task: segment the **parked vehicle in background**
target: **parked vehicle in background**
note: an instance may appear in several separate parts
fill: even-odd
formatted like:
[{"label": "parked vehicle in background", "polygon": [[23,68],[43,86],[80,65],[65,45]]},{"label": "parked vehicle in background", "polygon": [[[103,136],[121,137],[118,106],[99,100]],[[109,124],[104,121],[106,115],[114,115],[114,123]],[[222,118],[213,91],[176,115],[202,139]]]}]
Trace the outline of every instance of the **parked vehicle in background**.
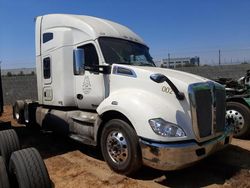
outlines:
[{"label": "parked vehicle in background", "polygon": [[234,136],[238,138],[246,138],[250,136],[250,70],[247,70],[246,75],[238,80],[234,80],[229,78],[221,78],[217,80],[216,81],[224,85],[226,89],[227,102],[226,113],[226,118],[229,124],[232,124],[234,128]]},{"label": "parked vehicle in background", "polygon": [[149,48],[139,36],[126,27],[114,22],[98,18],[87,16],[55,14],[36,17],[36,63],[38,98],[38,102],[27,100],[16,101],[14,108],[14,116],[19,123],[24,123],[30,127],[38,125],[43,129],[48,129],[62,134],[82,143],[94,146],[100,145],[104,159],[113,170],[119,173],[130,175],[136,172],[143,164],[160,170],[173,170],[186,167],[229,144],[232,138],[230,127],[225,127],[225,90],[223,86],[205,78],[183,72],[156,67],[149,53]]}]

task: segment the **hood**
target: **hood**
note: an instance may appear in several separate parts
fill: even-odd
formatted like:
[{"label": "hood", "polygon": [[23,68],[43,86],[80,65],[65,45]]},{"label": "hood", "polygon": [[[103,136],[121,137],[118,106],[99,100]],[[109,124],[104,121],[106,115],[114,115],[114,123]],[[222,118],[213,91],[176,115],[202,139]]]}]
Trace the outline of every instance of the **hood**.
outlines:
[{"label": "hood", "polygon": [[177,80],[184,83],[189,84],[195,83],[198,82],[205,82],[209,80],[200,76],[188,73],[181,71],[179,71],[171,69],[155,67],[143,67],[137,66],[133,68],[136,71],[143,71],[148,72],[152,74],[158,73],[162,74],[166,76],[170,79]]}]

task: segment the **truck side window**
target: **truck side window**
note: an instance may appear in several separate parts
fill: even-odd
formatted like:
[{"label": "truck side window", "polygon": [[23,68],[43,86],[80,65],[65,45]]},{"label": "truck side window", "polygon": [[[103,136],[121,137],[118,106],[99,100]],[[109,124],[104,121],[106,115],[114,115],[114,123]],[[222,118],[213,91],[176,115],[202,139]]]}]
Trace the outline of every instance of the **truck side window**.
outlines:
[{"label": "truck side window", "polygon": [[44,79],[49,79],[51,76],[51,72],[50,68],[51,70],[50,66],[51,68],[50,63],[50,57],[46,57],[48,58],[44,58],[43,61],[43,69]]},{"label": "truck side window", "polygon": [[99,63],[97,52],[95,46],[92,44],[88,44],[81,47],[82,48],[84,49],[85,62],[85,66],[98,65]]},{"label": "truck side window", "polygon": [[45,43],[53,39],[53,33],[44,33],[43,36],[43,43]]}]

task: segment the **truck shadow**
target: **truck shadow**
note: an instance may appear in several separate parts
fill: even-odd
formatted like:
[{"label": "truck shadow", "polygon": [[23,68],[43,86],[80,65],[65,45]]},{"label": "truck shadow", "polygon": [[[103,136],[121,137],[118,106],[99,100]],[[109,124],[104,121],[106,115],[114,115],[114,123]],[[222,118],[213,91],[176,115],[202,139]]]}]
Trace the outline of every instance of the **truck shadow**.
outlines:
[{"label": "truck shadow", "polygon": [[214,184],[222,185],[229,179],[236,175],[240,170],[245,169],[250,170],[250,151],[241,148],[237,146],[230,145],[226,148],[220,152],[218,152],[203,160],[202,160],[195,165],[185,169],[175,171],[171,171],[165,172],[155,170],[148,168],[146,168],[135,178],[143,180],[148,180],[152,179],[157,183],[165,186],[172,187],[201,187],[208,186]]},{"label": "truck shadow", "polygon": [[24,127],[14,127],[15,131],[16,131],[20,141],[22,148],[34,147],[39,150],[40,153],[43,159],[46,159],[55,156],[64,154],[73,151],[78,150],[89,156],[93,157],[97,159],[102,159],[101,153],[96,150],[96,148],[79,143],[70,139],[70,138],[59,135],[49,132],[42,132],[38,130],[34,130],[28,129]]},{"label": "truck shadow", "polygon": [[[220,152],[218,152],[194,165],[194,166],[185,169],[174,171],[170,171],[166,172],[152,169],[147,167],[143,167],[133,179],[154,181],[156,183],[164,186],[175,187],[201,187],[208,186],[213,184],[217,184],[222,185],[229,179],[238,173],[241,169],[250,169],[250,151],[241,148],[237,146],[230,145],[226,148]],[[92,147],[81,144],[64,137],[56,135],[52,133],[43,133],[39,131],[30,130],[23,127],[21,128],[15,128],[21,142],[22,148],[33,147],[37,148],[44,159],[63,154],[69,152],[77,150],[81,151],[84,154],[92,157],[96,159],[103,160],[100,150]]]}]

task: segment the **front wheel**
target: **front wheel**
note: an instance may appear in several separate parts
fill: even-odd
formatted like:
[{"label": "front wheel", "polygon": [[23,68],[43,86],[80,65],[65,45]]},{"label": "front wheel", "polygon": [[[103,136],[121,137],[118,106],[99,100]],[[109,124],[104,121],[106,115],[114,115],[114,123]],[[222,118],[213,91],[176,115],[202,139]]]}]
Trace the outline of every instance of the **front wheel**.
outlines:
[{"label": "front wheel", "polygon": [[131,175],[135,173],[141,166],[142,162],[141,157],[141,153],[138,138],[136,134],[134,129],[126,122],[122,120],[118,119],[113,119],[106,123],[103,129],[101,139],[101,147],[103,156],[105,160],[108,164],[111,169],[118,173],[126,175]]},{"label": "front wheel", "polygon": [[239,138],[245,138],[250,135],[250,109],[246,106],[240,103],[236,102],[229,102],[227,103],[226,112],[226,118],[229,124],[232,124],[234,128],[234,137]]}]

